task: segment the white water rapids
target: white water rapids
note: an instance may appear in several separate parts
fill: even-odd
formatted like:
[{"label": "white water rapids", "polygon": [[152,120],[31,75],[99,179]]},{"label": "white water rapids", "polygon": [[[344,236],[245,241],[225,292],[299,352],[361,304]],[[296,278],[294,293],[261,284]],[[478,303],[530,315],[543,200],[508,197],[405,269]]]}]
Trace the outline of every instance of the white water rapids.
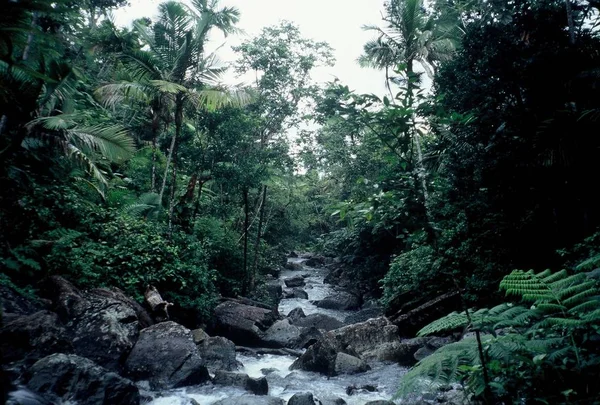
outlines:
[{"label": "white water rapids", "polygon": [[[238,371],[253,377],[266,376],[269,386],[269,395],[287,400],[297,392],[310,392],[318,399],[343,398],[348,405],[363,405],[370,401],[381,400],[389,400],[393,397],[401,376],[408,370],[395,364],[376,363],[371,365],[372,370],[360,374],[329,377],[317,373],[298,370],[290,371],[289,367],[296,358],[289,356],[282,356],[269,354],[252,356],[238,353],[236,358],[245,366]],[[300,274],[307,275],[304,289],[308,295],[309,299],[283,299],[279,306],[279,312],[286,316],[292,309],[300,307],[306,315],[320,313],[332,316],[342,321],[353,311],[339,311],[317,308],[311,301],[320,300],[333,293],[332,287],[322,282],[327,270],[303,266],[302,270],[296,271],[287,270],[281,274],[280,280]],[[225,398],[253,395],[241,389],[210,384],[160,392],[151,392],[146,389],[144,393],[154,398],[150,405],[191,405],[191,398],[201,405],[210,405]],[[371,386],[372,392],[366,389],[359,389],[349,395],[346,388],[353,386],[360,388],[367,385]],[[304,259],[288,259],[294,263],[301,263]]]}]

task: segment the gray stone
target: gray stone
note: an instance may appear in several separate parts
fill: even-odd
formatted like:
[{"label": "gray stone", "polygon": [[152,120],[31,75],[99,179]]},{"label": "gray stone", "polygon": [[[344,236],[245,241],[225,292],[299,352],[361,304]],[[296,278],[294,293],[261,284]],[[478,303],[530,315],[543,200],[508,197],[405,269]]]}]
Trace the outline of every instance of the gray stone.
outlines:
[{"label": "gray stone", "polygon": [[288,405],[315,405],[313,394],[309,392],[304,392],[302,393],[297,393],[292,396],[289,400],[287,404]]},{"label": "gray stone", "polygon": [[209,337],[203,340],[201,344],[198,345],[198,352],[209,371],[213,372],[217,370],[223,370],[232,371],[237,370],[243,365],[238,361],[236,359],[235,344],[231,341],[223,337]]},{"label": "gray stone", "polygon": [[265,343],[269,346],[279,348],[285,347],[290,348],[296,348],[301,336],[301,330],[296,326],[291,324],[287,318],[276,322],[266,331],[264,339]]},{"label": "gray stone", "polygon": [[329,331],[340,328],[345,325],[342,322],[330,316],[318,313],[315,314],[310,314],[303,318],[294,321],[294,325],[301,327],[308,327],[306,328],[315,327],[313,328]]},{"label": "gray stone", "polygon": [[337,397],[325,397],[320,399],[320,401],[321,405],[347,405],[346,401],[341,398]]},{"label": "gray stone", "polygon": [[306,284],[305,283],[304,277],[300,276],[293,276],[295,277],[287,278],[283,280],[286,286],[286,287],[290,288],[297,287],[302,287]]},{"label": "gray stone", "polygon": [[386,400],[377,400],[375,401],[371,401],[366,403],[365,405],[396,405],[394,402]]},{"label": "gray stone", "polygon": [[341,352],[336,355],[334,367],[335,373],[336,375],[345,374],[355,374],[359,373],[364,372],[370,369],[370,368],[364,361],[359,358]]},{"label": "gray stone", "polygon": [[317,307],[321,308],[337,310],[354,310],[360,308],[360,298],[346,291],[341,291],[325,298],[317,303]]},{"label": "gray stone", "polygon": [[226,386],[239,387],[256,395],[268,395],[268,383],[265,377],[255,378],[250,378],[247,374],[230,372],[220,370],[215,372],[215,375],[213,379],[213,384]]},{"label": "gray stone", "polygon": [[319,372],[329,375],[335,375],[335,361],[338,353],[345,353],[362,359],[366,361],[377,360],[387,360],[390,354],[386,352],[380,354],[376,348],[383,346],[390,346],[395,342],[399,342],[397,327],[391,324],[387,319],[382,317],[358,324],[350,325],[325,333],[321,339],[307,349],[305,353],[292,364],[291,369],[300,369]]},{"label": "gray stone", "polygon": [[76,355],[54,354],[42,359],[35,363],[27,373],[27,385],[29,389],[47,395],[52,395],[64,401],[70,401],[94,405],[110,405],[114,404],[133,405],[138,405],[140,401],[139,390],[132,382],[96,364],[90,360]]},{"label": "gray stone", "polygon": [[198,352],[190,330],[172,321],[167,321],[152,326],[141,331],[140,336],[126,361],[126,370],[128,375],[135,380],[148,380],[152,389],[165,389],[200,384],[209,379],[208,371]]},{"label": "gray stone", "polygon": [[275,311],[255,306],[247,305],[231,301],[227,301],[222,303],[215,308],[215,330],[216,334],[227,338],[239,345],[259,346],[262,344],[264,333],[278,318],[278,313]]},{"label": "gray stone", "polygon": [[302,318],[305,318],[306,316],[302,308],[298,307],[290,311],[287,316],[292,322],[293,323]]},{"label": "gray stone", "polygon": [[191,331],[192,333],[194,343],[199,344],[203,342],[206,339],[210,337],[203,329],[195,329]]},{"label": "gray stone", "polygon": [[293,288],[292,291],[292,298],[307,299],[308,299],[308,295],[306,291],[301,288]]}]

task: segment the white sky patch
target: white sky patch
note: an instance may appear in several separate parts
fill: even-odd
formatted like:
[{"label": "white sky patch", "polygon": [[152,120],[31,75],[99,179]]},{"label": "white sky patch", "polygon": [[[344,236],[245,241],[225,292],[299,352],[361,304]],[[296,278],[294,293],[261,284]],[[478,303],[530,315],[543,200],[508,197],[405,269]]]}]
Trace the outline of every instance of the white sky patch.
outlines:
[{"label": "white sky patch", "polygon": [[[384,73],[378,71],[359,67],[356,61],[362,52],[363,46],[374,34],[361,30],[362,25],[380,24],[384,0],[221,0],[220,6],[235,6],[240,10],[241,16],[240,21],[236,26],[245,32],[227,37],[213,33],[208,51],[218,49],[216,53],[222,62],[229,63],[235,61],[236,55],[230,48],[258,35],[263,27],[275,25],[282,20],[288,20],[294,22],[299,26],[303,36],[318,41],[325,41],[333,47],[336,60],[336,66],[316,69],[312,75],[314,80],[321,83],[332,81],[337,77],[341,82],[359,93],[373,93],[379,96],[386,94]],[[130,6],[115,11],[114,15],[117,25],[128,26],[132,20],[143,17],[153,18],[157,12],[158,0],[130,0]],[[230,84],[239,83],[240,79],[236,79],[234,73],[231,71],[224,76],[224,81]]]}]

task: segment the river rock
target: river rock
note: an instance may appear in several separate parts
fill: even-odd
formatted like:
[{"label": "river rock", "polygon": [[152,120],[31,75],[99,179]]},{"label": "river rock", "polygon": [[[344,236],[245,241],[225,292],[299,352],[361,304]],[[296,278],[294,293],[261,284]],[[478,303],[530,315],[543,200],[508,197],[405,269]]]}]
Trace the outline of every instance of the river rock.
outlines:
[{"label": "river rock", "polygon": [[314,327],[321,330],[330,331],[344,326],[343,322],[340,321],[330,316],[323,314],[318,313],[314,314],[310,314],[303,318],[294,321],[294,325],[301,327]]},{"label": "river rock", "polygon": [[305,281],[304,277],[300,276],[293,276],[295,277],[287,278],[283,280],[286,286],[286,287],[290,288],[297,287],[301,287],[305,286]]},{"label": "river rock", "polygon": [[319,301],[316,305],[320,308],[330,309],[337,310],[354,310],[360,308],[360,299],[355,295],[344,291],[340,291]]},{"label": "river rock", "polygon": [[303,348],[307,348],[318,341],[318,340],[322,338],[323,334],[320,330],[314,327],[301,328],[301,334],[299,342],[297,347]]},{"label": "river rock", "polygon": [[392,361],[407,366],[411,366],[416,363],[414,355],[418,350],[426,345],[428,338],[420,337],[417,338],[401,340],[395,340],[381,343],[367,350],[362,351],[361,357],[366,360]]},{"label": "river rock", "polygon": [[265,377],[255,378],[250,378],[247,374],[230,372],[221,370],[215,372],[215,375],[213,379],[213,384],[226,386],[239,387],[256,395],[268,395],[268,383]]},{"label": "river rock", "polygon": [[359,323],[367,321],[367,320],[383,316],[384,312],[382,308],[378,307],[374,307],[372,308],[363,309],[346,317],[344,323],[348,325],[351,324]]},{"label": "river rock", "polygon": [[[325,333],[321,339],[307,349],[305,353],[292,364],[291,369],[300,369],[319,372],[329,375],[335,375],[335,362],[338,353],[345,353],[366,360],[385,360],[378,357],[379,353],[375,349],[381,346],[386,346],[394,342],[399,342],[396,326],[391,324],[386,318],[382,317],[357,324],[350,325]],[[388,353],[383,353],[388,357]]]},{"label": "river rock", "polygon": [[43,291],[52,302],[57,313],[62,320],[70,334],[72,347],[75,353],[92,360],[102,366],[117,371],[121,370],[124,361],[137,339],[140,328],[140,317],[144,318],[143,324],[149,323],[149,317],[141,307],[136,308],[122,292],[103,289],[82,292],[66,280],[58,276],[52,276],[43,284]]},{"label": "river rock", "polygon": [[302,308],[301,307],[297,307],[290,311],[287,316],[293,324],[294,323],[301,318],[305,318],[306,316]]},{"label": "river rock", "polygon": [[274,310],[239,303],[232,301],[227,301],[222,303],[215,308],[215,334],[226,337],[239,345],[259,346],[263,342],[264,332],[278,319],[278,313]]},{"label": "river rock", "polygon": [[367,371],[371,368],[363,361],[359,358],[352,356],[342,352],[338,352],[336,356],[334,365],[335,375],[346,374],[355,374]]},{"label": "river rock", "polygon": [[371,401],[366,403],[365,405],[396,405],[394,402],[386,400],[377,400],[375,401]]},{"label": "river rock", "polygon": [[295,271],[300,271],[304,270],[304,268],[300,263],[296,262],[287,262],[284,266],[285,269]]},{"label": "river rock", "polygon": [[4,361],[9,362],[26,359],[30,364],[44,357],[56,352],[68,353],[73,351],[71,343],[66,330],[56,314],[47,310],[43,310],[30,315],[25,315],[17,317],[12,321],[3,326],[0,330],[0,349],[4,357]]},{"label": "river rock", "polygon": [[138,389],[132,382],[96,364],[90,360],[76,355],[54,354],[42,359],[35,363],[27,373],[27,386],[32,390],[40,393],[54,395],[64,401],[93,405],[111,405],[115,404],[130,405],[139,405],[140,397]]},{"label": "river rock", "polygon": [[291,298],[308,299],[308,295],[306,291],[304,289],[300,288],[293,288],[292,291]]},{"label": "river rock", "polygon": [[341,398],[337,397],[327,397],[323,398],[319,399],[321,405],[347,405],[346,401]]},{"label": "river rock", "polygon": [[283,289],[281,283],[277,280],[272,280],[265,283],[265,289],[267,294],[267,298],[270,304],[274,306],[278,305],[283,295]]},{"label": "river rock", "polygon": [[242,396],[241,397],[237,397],[227,398],[216,402],[212,405],[285,405],[284,400],[275,397],[267,396]]},{"label": "river rock", "polygon": [[200,384],[209,379],[209,374],[195,344],[190,330],[172,321],[167,321],[152,326],[141,331],[139,338],[126,361],[127,375],[136,380],[149,380],[152,389],[163,389]]},{"label": "river rock", "polygon": [[299,341],[301,336],[301,330],[296,326],[291,324],[287,318],[283,320],[277,321],[265,332],[264,342],[271,347],[283,348],[281,347],[293,348],[297,347]]},{"label": "river rock", "polygon": [[319,267],[323,266],[326,262],[326,259],[322,256],[314,256],[308,259],[303,263],[307,266],[314,267]]},{"label": "river rock", "polygon": [[288,401],[287,405],[315,405],[315,401],[312,393],[308,392],[304,392],[302,393],[297,393],[292,396]]},{"label": "river rock", "polygon": [[235,344],[231,341],[223,337],[209,337],[205,339],[197,346],[200,357],[204,360],[205,364],[209,371],[214,372],[217,370],[224,370],[231,371],[238,370],[242,365],[236,358]]}]

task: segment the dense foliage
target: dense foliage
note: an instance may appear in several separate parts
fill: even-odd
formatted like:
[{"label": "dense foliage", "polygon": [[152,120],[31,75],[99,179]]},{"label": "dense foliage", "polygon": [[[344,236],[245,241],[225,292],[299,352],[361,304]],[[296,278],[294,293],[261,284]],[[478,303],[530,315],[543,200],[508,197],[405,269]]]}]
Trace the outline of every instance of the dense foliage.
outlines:
[{"label": "dense foliage", "polygon": [[[597,393],[587,376],[598,374],[598,354],[591,342],[597,341],[597,281],[582,275],[600,264],[600,198],[593,184],[600,139],[596,134],[600,117],[600,6],[597,1],[571,0],[391,0],[384,3],[382,26],[366,26],[375,36],[356,63],[385,71],[386,95],[356,94],[338,80],[323,86],[310,79],[313,69],[333,64],[332,49],[325,43],[306,39],[293,23],[281,22],[235,48],[234,74],[253,74],[253,85],[233,88],[220,84],[227,67],[205,49],[212,31],[234,34],[241,14],[235,7],[221,7],[217,0],[168,1],[160,4],[157,15],[135,21],[130,28],[115,27],[108,14],[124,1],[8,1],[0,19],[0,282],[27,293],[48,275],[63,275],[82,287],[117,286],[138,299],[150,283],[187,313],[186,322],[204,322],[220,295],[263,297],[261,284],[282,265],[287,251],[307,247],[339,259],[366,298],[378,298],[391,317],[450,293],[460,297],[443,310],[456,312],[424,330],[423,334],[470,327],[476,335],[448,347],[420,364],[404,383],[406,391],[425,374],[442,383],[459,380],[484,401],[565,403],[597,400]],[[501,288],[522,299],[522,303],[502,304]],[[517,269],[551,269],[555,273],[513,272]],[[553,387],[545,393],[538,389],[542,383]],[[498,327],[509,331],[497,336]]]}]

